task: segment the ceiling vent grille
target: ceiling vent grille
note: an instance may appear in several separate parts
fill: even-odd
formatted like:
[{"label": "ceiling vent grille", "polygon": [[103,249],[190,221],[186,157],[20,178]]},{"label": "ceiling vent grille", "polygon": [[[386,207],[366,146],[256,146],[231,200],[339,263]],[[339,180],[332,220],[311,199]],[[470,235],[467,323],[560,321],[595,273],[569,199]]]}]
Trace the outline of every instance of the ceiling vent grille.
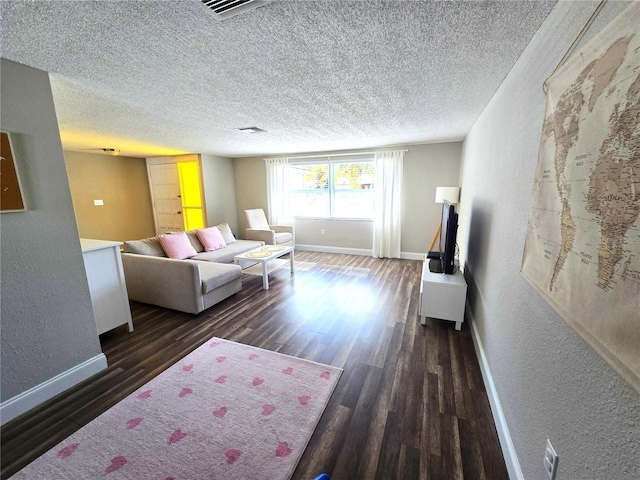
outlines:
[{"label": "ceiling vent grille", "polygon": [[273,0],[200,0],[204,5],[208,7],[214,16],[219,21],[221,21],[239,14],[250,11],[267,4]]}]

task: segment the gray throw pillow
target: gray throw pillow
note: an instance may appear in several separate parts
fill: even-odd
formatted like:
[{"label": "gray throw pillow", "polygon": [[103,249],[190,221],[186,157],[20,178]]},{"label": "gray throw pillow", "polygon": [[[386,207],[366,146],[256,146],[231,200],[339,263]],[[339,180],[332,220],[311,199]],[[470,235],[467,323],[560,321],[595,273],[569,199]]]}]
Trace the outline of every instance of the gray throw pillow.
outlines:
[{"label": "gray throw pillow", "polygon": [[221,224],[215,226],[217,227],[220,232],[226,244],[234,243],[236,240],[228,224],[227,223],[223,223]]},{"label": "gray throw pillow", "polygon": [[205,251],[204,247],[197,236],[196,231],[197,230],[191,230],[186,232],[186,234],[191,244],[195,250],[199,253]]},{"label": "gray throw pillow", "polygon": [[140,240],[130,241],[124,241],[123,250],[125,253],[129,253],[152,256],[165,257],[167,256],[160,243],[157,236]]}]

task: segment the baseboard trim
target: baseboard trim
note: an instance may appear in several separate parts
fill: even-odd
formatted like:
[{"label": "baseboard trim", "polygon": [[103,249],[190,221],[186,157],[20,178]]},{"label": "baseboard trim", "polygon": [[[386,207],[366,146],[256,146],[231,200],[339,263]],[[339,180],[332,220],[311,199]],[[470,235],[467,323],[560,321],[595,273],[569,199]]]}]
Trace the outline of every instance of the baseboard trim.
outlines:
[{"label": "baseboard trim", "polygon": [[403,259],[416,260],[424,261],[425,259],[425,253],[405,252],[401,252],[401,258]]},{"label": "baseboard trim", "polygon": [[2,425],[33,408],[43,402],[57,395],[106,368],[107,368],[107,360],[105,355],[101,353],[70,369],[55,376],[50,379],[23,392],[0,404],[0,421]]},{"label": "baseboard trim", "polygon": [[524,476],[522,472],[503,411],[483,346],[469,305],[467,301],[466,310],[472,336],[483,379],[490,404],[502,450],[507,469],[511,480],[524,480]]},{"label": "baseboard trim", "polygon": [[296,244],[295,247],[296,250],[310,251],[319,252],[330,253],[347,254],[365,256],[372,256],[372,251],[369,249],[349,248],[329,246],[317,245],[304,245]]},{"label": "baseboard trim", "polygon": [[[298,250],[319,252],[357,255],[366,256],[372,256],[372,250],[368,249],[351,248],[317,245],[304,245],[296,244],[295,248]],[[401,252],[401,259],[420,260],[424,260],[425,254],[423,253],[405,252]]]}]

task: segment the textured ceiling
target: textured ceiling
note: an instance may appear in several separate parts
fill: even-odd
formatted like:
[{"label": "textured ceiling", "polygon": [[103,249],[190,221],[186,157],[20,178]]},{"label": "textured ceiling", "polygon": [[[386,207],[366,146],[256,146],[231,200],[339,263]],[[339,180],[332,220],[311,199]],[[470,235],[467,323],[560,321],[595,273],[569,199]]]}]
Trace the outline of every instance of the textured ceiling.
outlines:
[{"label": "textured ceiling", "polygon": [[[198,0],[162,1],[2,1],[1,57],[50,72],[64,149],[84,151],[106,147],[121,149],[121,155],[144,156],[193,152],[233,157],[377,147],[387,145],[462,140],[549,12],[556,1],[391,1],[279,0],[219,23]],[[236,128],[258,126],[269,133],[246,134]]]}]

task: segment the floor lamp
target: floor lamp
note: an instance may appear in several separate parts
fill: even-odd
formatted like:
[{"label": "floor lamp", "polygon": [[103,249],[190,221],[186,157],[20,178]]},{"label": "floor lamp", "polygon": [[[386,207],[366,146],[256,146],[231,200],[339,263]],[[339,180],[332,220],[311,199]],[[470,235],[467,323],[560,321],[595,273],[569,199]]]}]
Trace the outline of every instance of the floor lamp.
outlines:
[{"label": "floor lamp", "polygon": [[[460,187],[437,187],[436,190],[435,203],[443,203],[446,199],[449,203],[456,204],[459,202],[460,191]],[[440,234],[442,226],[442,223],[440,223],[431,245],[428,251],[432,251],[433,248]]]}]

